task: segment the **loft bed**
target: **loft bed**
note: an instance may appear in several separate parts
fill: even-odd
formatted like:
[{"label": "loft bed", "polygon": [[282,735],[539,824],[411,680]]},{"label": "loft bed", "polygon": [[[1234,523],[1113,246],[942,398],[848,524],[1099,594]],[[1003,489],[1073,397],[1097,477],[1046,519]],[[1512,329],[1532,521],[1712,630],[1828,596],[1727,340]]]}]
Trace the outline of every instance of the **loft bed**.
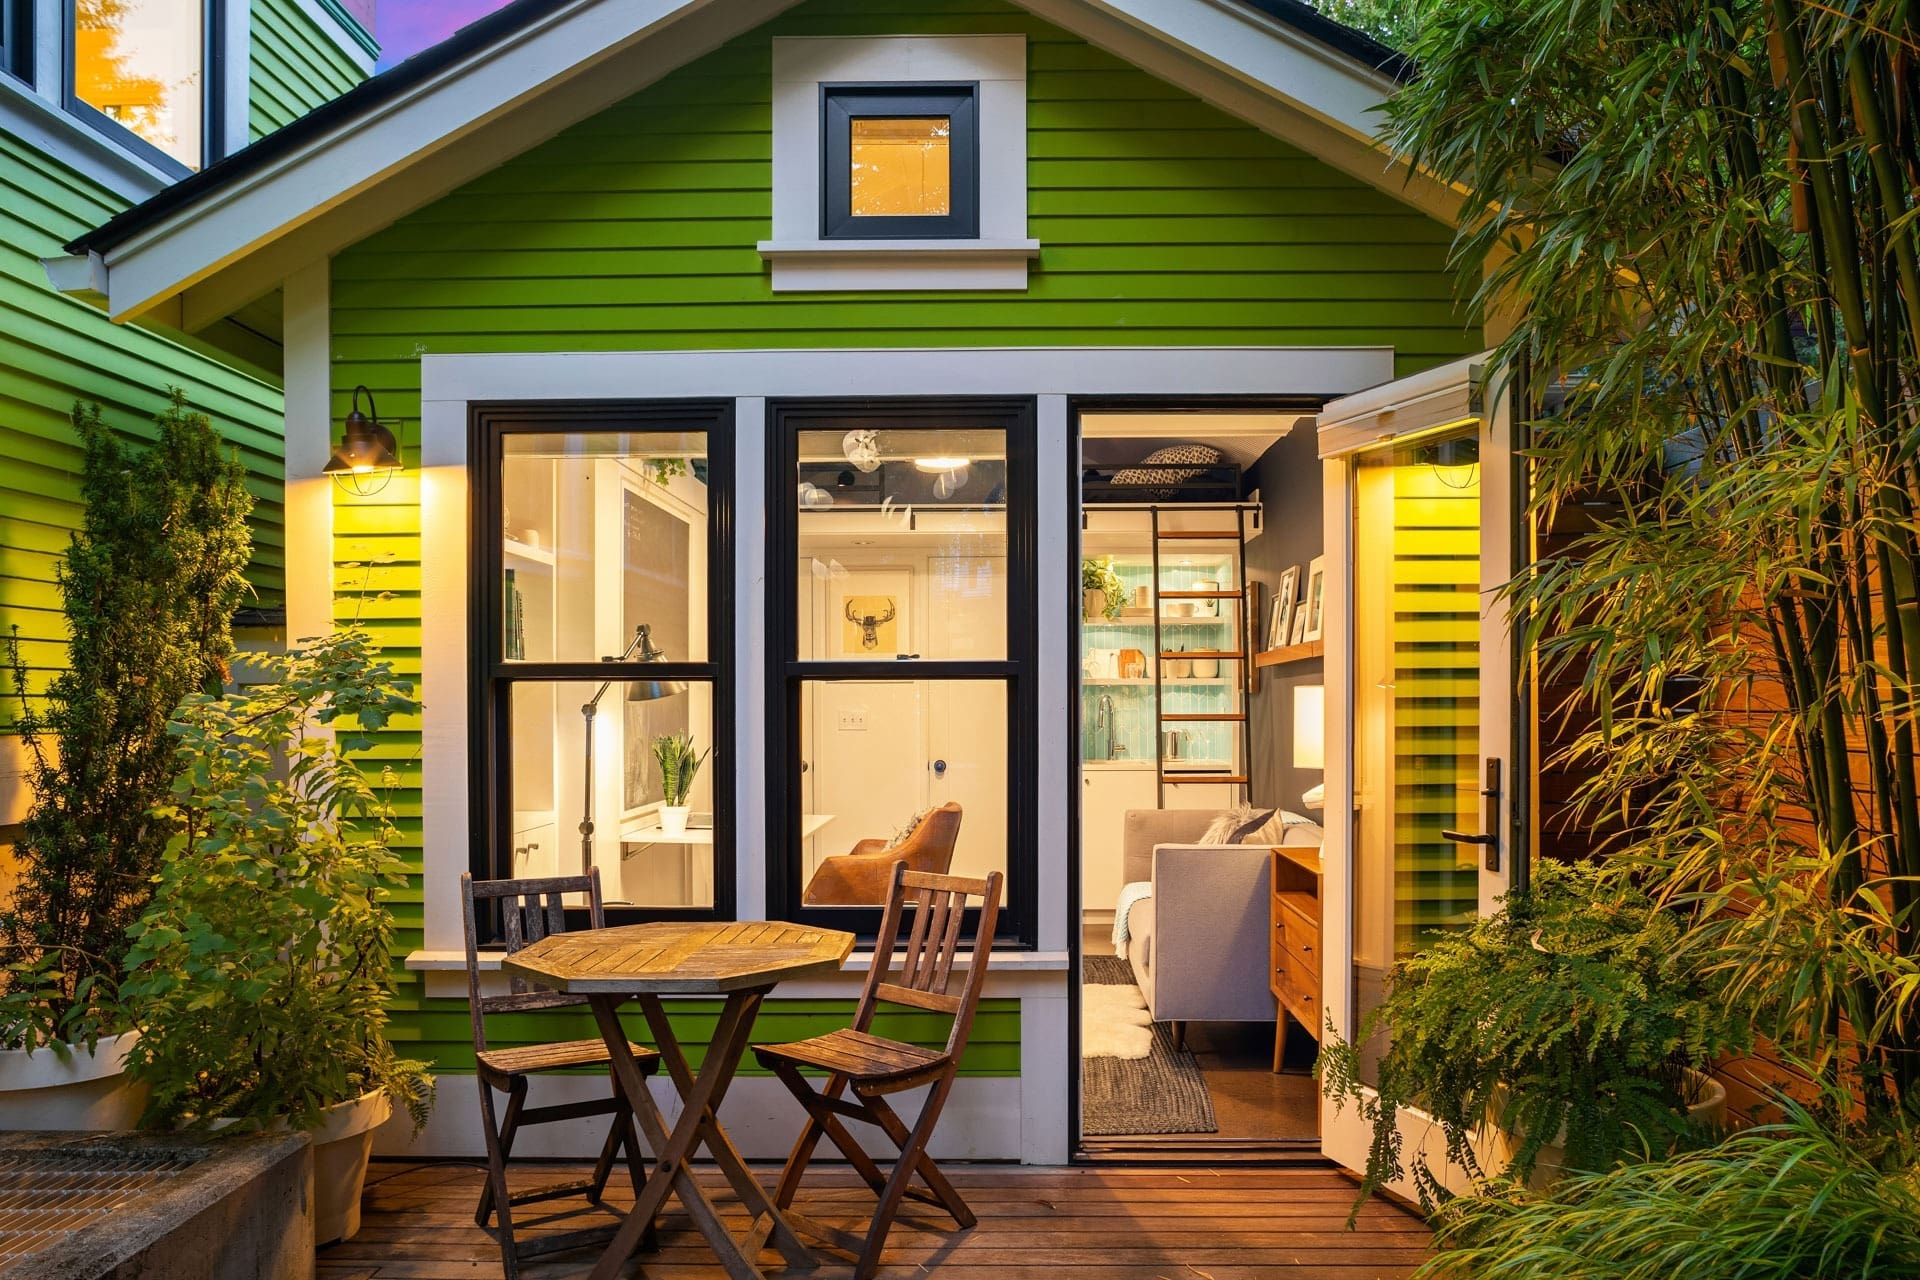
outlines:
[{"label": "loft bed", "polygon": [[[1242,466],[1207,446],[1183,446],[1178,450],[1161,448],[1140,461],[1084,464],[1081,471],[1082,504],[1100,505],[1171,503],[1176,504],[1235,504],[1241,502],[1243,483]],[[1174,458],[1164,456],[1178,452],[1181,456]]]}]

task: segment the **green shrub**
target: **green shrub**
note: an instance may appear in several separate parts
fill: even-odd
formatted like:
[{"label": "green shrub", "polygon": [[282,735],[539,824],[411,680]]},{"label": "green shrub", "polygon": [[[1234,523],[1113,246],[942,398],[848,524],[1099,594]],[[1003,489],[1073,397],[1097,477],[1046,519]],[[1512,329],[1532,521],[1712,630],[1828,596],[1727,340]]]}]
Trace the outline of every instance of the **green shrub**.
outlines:
[{"label": "green shrub", "polygon": [[424,1124],[428,1083],[422,1064],[399,1060],[384,1035],[392,989],[390,950],[395,926],[387,902],[406,879],[389,848],[394,835],[390,806],[345,755],[372,745],[367,735],[418,709],[409,686],[399,683],[363,631],[347,629],[293,654],[261,660],[277,680],[222,697],[198,695],[185,702],[175,726],[179,772],[172,800],[156,812],[181,833],[167,854],[152,901],[135,928],[122,995],[140,1017],[143,1035],[129,1057],[128,1075],[153,1087],[145,1124],[200,1127],[222,1117],[311,1128],[324,1108],[383,1086]]},{"label": "green shrub", "polygon": [[[1682,922],[1617,873],[1548,863],[1539,866],[1528,892],[1507,894],[1499,910],[1394,967],[1384,1001],[1369,1014],[1355,1043],[1329,1037],[1318,1065],[1325,1089],[1342,1105],[1352,1102],[1374,1128],[1363,1195],[1408,1173],[1429,1205],[1445,1198],[1435,1173],[1417,1158],[1404,1164],[1395,1116],[1402,1108],[1417,1107],[1440,1122],[1448,1159],[1476,1175],[1481,1172],[1470,1147],[1476,1130],[1489,1119],[1516,1137],[1509,1173],[1525,1181],[1547,1144],[1563,1145],[1567,1168],[1599,1171],[1624,1158],[1661,1153],[1688,1135],[1689,1069],[1705,1068],[1718,1053],[1741,1042],[1741,1029],[1681,956]],[[1363,1078],[1376,1041],[1385,1041],[1372,1082]]]},{"label": "green shrub", "polygon": [[129,448],[106,425],[98,407],[76,406],[73,422],[83,448],[84,518],[56,570],[69,633],[66,664],[39,699],[29,698],[29,674],[14,627],[8,655],[21,710],[15,726],[28,748],[34,802],[14,850],[22,870],[10,909],[0,916],[0,962],[6,969],[6,992],[0,999],[0,1048],[86,1041],[125,1029],[111,992],[127,948],[126,932],[145,905],[173,826],[151,812],[174,777],[174,747],[167,724],[185,694],[220,689],[232,650],[230,619],[244,592],[250,548],[245,470],[228,457],[206,416],[191,412],[179,392],[157,420],[158,440],[145,450]]},{"label": "green shrub", "polygon": [[1569,1178],[1543,1196],[1510,1186],[1448,1203],[1437,1219],[1437,1240],[1445,1248],[1416,1273],[1424,1280],[1535,1280],[1539,1277],[1578,1277],[1582,1280],[1672,1280],[1673,1276],[1720,1280],[1876,1280],[1920,1274],[1920,1165],[1910,1144],[1879,1142],[1853,1130],[1838,1132],[1802,1109],[1790,1108],[1784,1123],[1743,1132],[1711,1148],[1680,1153],[1669,1160],[1623,1166],[1606,1173]]}]

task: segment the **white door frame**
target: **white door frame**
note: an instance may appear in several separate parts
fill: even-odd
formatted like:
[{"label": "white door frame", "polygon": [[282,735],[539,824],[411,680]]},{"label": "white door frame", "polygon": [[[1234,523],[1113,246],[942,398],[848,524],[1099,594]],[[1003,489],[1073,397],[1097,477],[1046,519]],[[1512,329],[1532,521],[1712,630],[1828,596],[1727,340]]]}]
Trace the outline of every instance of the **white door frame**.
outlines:
[{"label": "white door frame", "polygon": [[[1489,757],[1504,762],[1498,808],[1499,868],[1479,872],[1479,911],[1487,915],[1511,883],[1515,858],[1528,856],[1514,805],[1517,789],[1531,786],[1531,761],[1515,758],[1517,695],[1506,603],[1499,591],[1520,567],[1515,562],[1511,384],[1483,353],[1329,403],[1319,419],[1327,586],[1324,675],[1328,695],[1325,746],[1326,805],[1323,856],[1323,1005],[1335,1036],[1351,1039],[1357,1018],[1352,965],[1353,925],[1355,636],[1353,587],[1355,474],[1362,454],[1409,437],[1476,421],[1480,444],[1481,589],[1479,778]],[[1372,1133],[1351,1104],[1339,1109],[1324,1094],[1320,1102],[1323,1153],[1352,1170],[1364,1169]],[[1402,1111],[1403,1164],[1422,1154],[1455,1190],[1467,1190],[1463,1172],[1446,1166],[1444,1144],[1434,1121],[1417,1111]],[[1413,1186],[1398,1182],[1389,1188],[1412,1197]]]}]

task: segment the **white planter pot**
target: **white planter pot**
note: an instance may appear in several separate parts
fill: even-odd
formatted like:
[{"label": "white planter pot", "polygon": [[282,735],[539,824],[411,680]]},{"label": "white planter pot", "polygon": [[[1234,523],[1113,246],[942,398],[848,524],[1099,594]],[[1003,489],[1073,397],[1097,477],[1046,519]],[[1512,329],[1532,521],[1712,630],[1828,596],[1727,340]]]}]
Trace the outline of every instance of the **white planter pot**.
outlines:
[{"label": "white planter pot", "polygon": [[1086,620],[1100,620],[1105,618],[1108,597],[1103,589],[1083,589],[1083,615]]},{"label": "white planter pot", "polygon": [[360,1230],[361,1200],[374,1130],[391,1115],[391,1102],[383,1090],[375,1089],[354,1100],[329,1107],[320,1126],[310,1131],[314,1158],[314,1228],[316,1245],[352,1238]]},{"label": "white planter pot", "polygon": [[690,806],[670,806],[662,805],[658,812],[663,835],[673,837],[685,836],[687,828],[690,810]]},{"label": "white planter pot", "polygon": [[[1687,1118],[1698,1127],[1715,1128],[1725,1125],[1726,1090],[1721,1082],[1706,1074],[1689,1070],[1688,1076],[1699,1099],[1688,1107]],[[1553,1142],[1542,1146],[1529,1179],[1529,1187],[1534,1190],[1545,1190],[1566,1172],[1564,1124]],[[1497,1167],[1505,1167],[1524,1138],[1524,1131],[1514,1134],[1488,1124],[1487,1131],[1492,1152],[1498,1159]],[[1495,1113],[1504,1108],[1503,1096],[1496,1099]]]},{"label": "white planter pot", "polygon": [[138,1031],[101,1039],[91,1052],[83,1045],[58,1045],[29,1050],[0,1051],[0,1129],[125,1131],[135,1129],[151,1090],[145,1085],[129,1082],[124,1075],[126,1055],[138,1039]]}]

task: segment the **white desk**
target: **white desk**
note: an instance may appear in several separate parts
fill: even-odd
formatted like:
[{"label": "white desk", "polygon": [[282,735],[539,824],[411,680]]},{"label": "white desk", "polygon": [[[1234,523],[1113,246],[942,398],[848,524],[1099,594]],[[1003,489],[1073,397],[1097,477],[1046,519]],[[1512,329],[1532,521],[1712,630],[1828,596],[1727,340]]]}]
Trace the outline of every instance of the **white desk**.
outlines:
[{"label": "white desk", "polygon": [[[641,846],[657,844],[710,846],[713,842],[714,832],[712,827],[690,828],[680,835],[667,835],[657,822],[623,831],[620,836],[622,845]],[[804,841],[816,834],[834,819],[834,814],[803,814],[801,837]]]}]

